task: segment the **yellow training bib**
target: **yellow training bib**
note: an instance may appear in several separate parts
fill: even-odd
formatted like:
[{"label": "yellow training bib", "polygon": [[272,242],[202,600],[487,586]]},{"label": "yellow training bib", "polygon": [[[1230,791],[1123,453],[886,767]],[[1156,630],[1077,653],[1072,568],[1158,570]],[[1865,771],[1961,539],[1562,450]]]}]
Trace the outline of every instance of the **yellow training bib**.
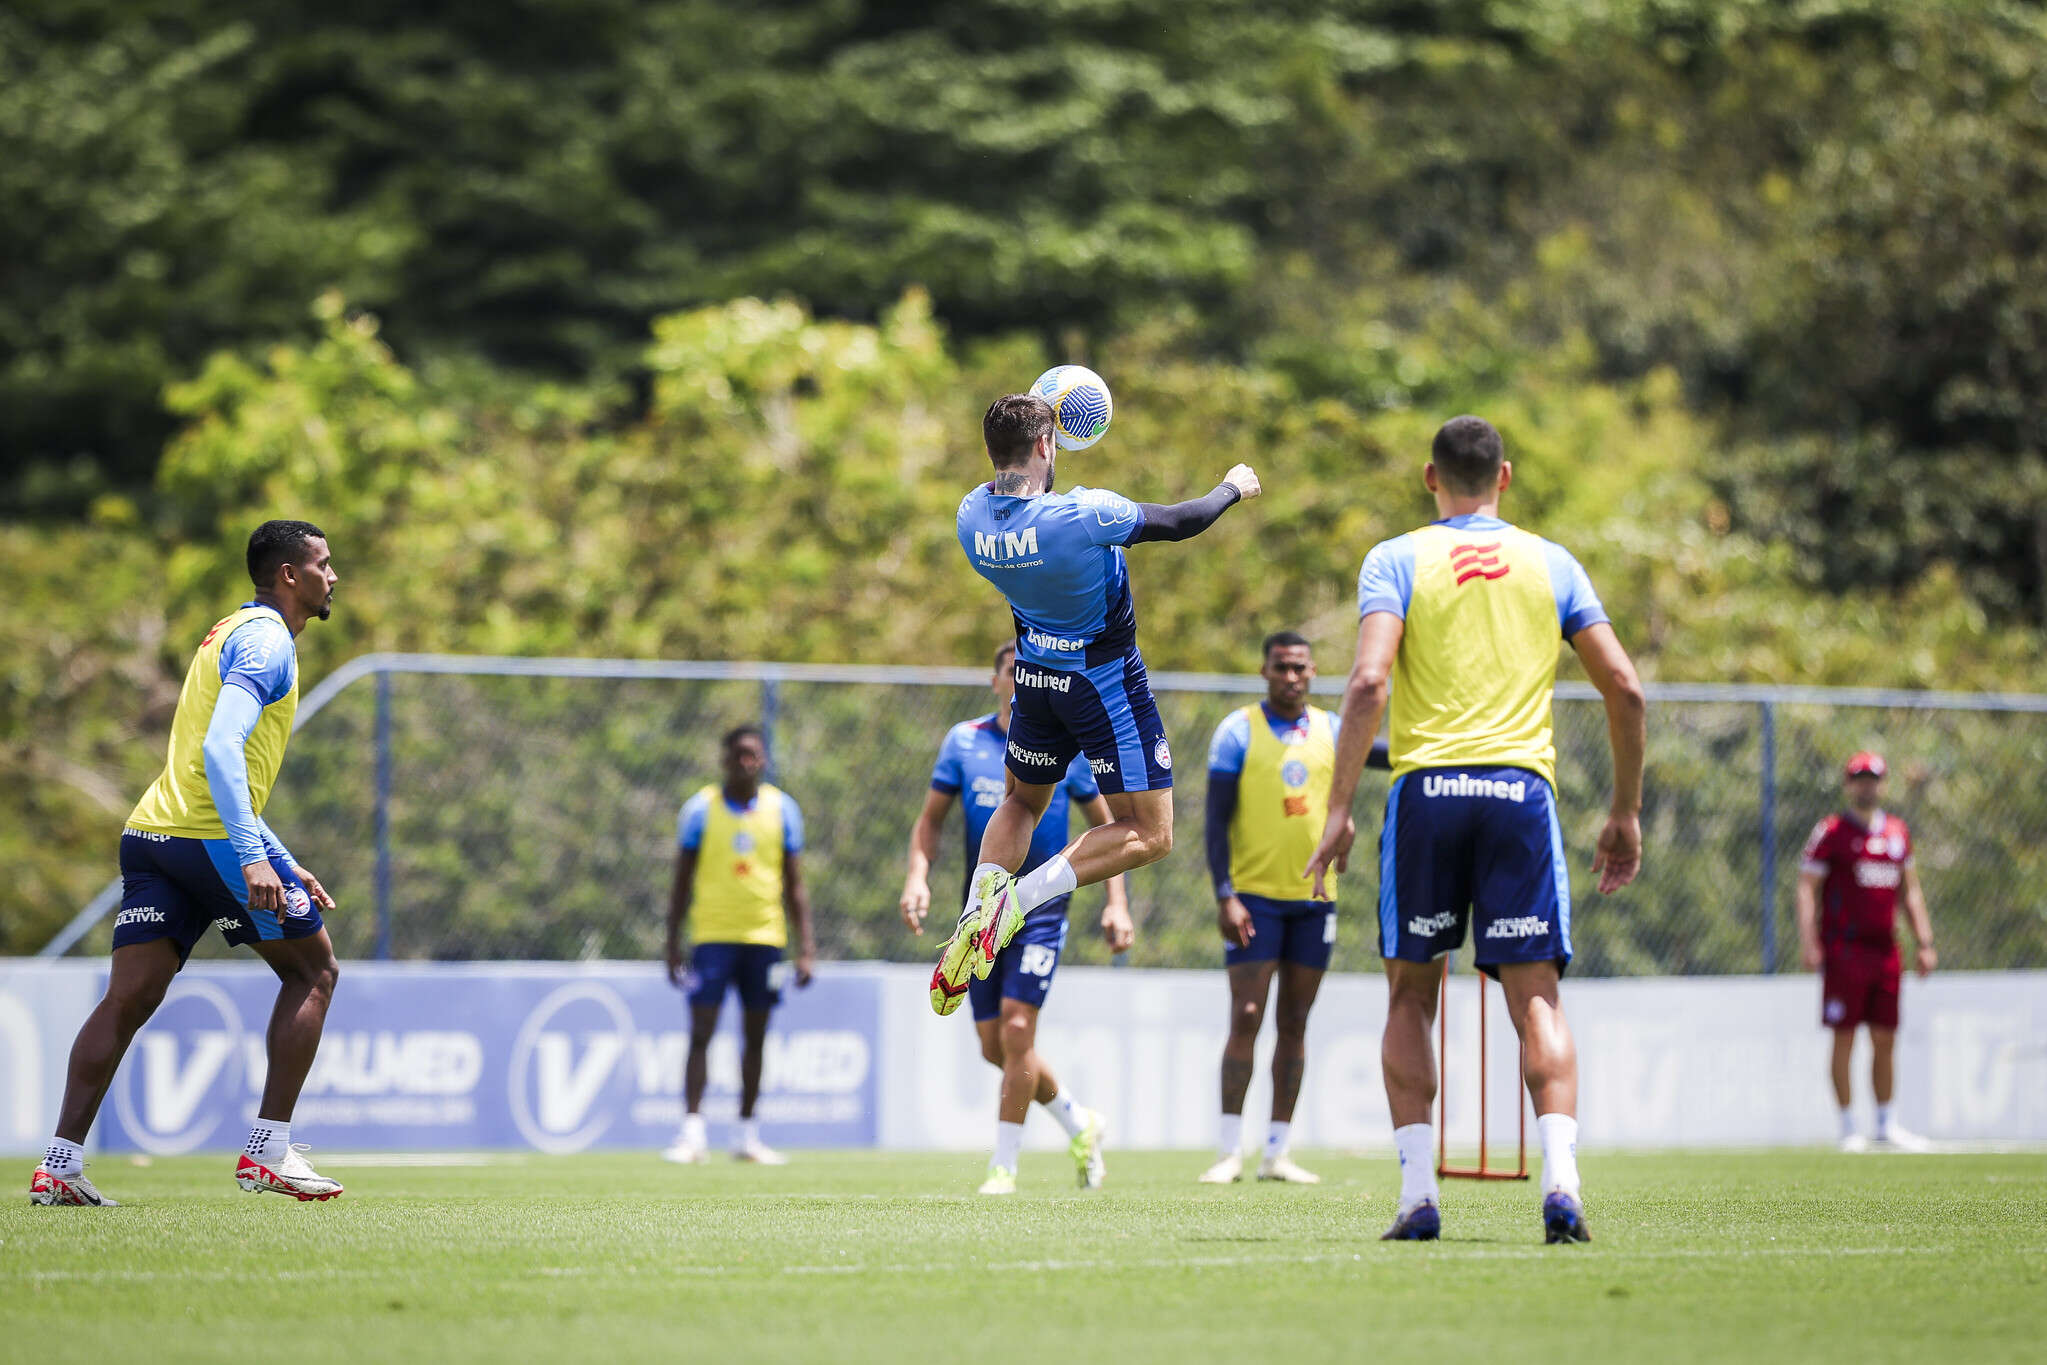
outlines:
[{"label": "yellow training bib", "polygon": [[[1312,706],[1307,709],[1305,739],[1287,744],[1273,733],[1261,704],[1253,704],[1241,712],[1248,723],[1249,739],[1230,828],[1231,881],[1236,891],[1282,901],[1312,900],[1312,881],[1300,875],[1317,846],[1326,821],[1335,763],[1336,728],[1329,712]],[[1336,880],[1333,870],[1325,882],[1333,900]]]},{"label": "yellow training bib", "polygon": [[786,947],[788,939],[783,900],[785,853],[785,796],[779,789],[763,782],[751,807],[742,813],[731,810],[717,784],[705,787],[699,795],[708,801],[696,868],[691,915],[693,941]]}]

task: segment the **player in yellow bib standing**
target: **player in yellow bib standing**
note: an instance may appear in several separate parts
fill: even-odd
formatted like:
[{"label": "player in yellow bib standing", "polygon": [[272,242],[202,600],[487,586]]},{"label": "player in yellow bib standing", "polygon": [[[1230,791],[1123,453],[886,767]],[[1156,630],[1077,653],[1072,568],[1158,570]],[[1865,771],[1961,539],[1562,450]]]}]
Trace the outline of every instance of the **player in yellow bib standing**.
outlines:
[{"label": "player in yellow bib standing", "polygon": [[[801,875],[802,815],[793,798],[763,780],[768,763],[763,730],[746,724],[727,733],[722,744],[723,784],[703,787],[686,802],[679,818],[678,852],[667,924],[666,964],[670,981],[686,991],[691,1011],[691,1041],[685,1071],[686,1112],[677,1139],[662,1155],[668,1160],[688,1164],[706,1159],[709,1140],[700,1107],[708,1078],[708,1052],[726,993],[737,990],[744,1014],[740,1104],[732,1154],[740,1160],[779,1166],[787,1159],[764,1143],[755,1117],[768,1025],[788,969],[783,960],[793,925],[798,946],[792,974],[798,987],[809,985],[815,953],[809,903]],[[681,948],[682,926],[694,914],[694,946],[685,973]]]},{"label": "player in yellow bib standing", "polygon": [[164,769],[135,808],[121,839],[122,903],[116,918],[107,991],[74,1040],[57,1129],[32,1180],[31,1199],[41,1205],[112,1205],[83,1174],[82,1145],[132,1037],[152,1015],[200,936],[216,924],[230,944],[251,946],[273,968],[281,984],[266,1037],[268,1064],[257,1118],[234,1173],[241,1188],[321,1201],[343,1193],[341,1184],[318,1174],[290,1140],[290,1118],[319,1043],[339,969],[319,911],[334,905],[321,883],[295,860],[261,818],[282,762],[299,697],[295,639],[311,618],[328,619],[336,580],[323,532],[302,521],[269,521],[252,533],[245,556],[257,596],[215,624],[201,642],[179,695]]},{"label": "player in yellow bib standing", "polygon": [[1613,762],[1613,796],[1593,866],[1602,894],[1624,887],[1638,872],[1645,703],[1636,674],[1583,570],[1564,548],[1500,520],[1499,503],[1513,476],[1499,434],[1488,422],[1455,417],[1436,433],[1424,475],[1440,520],[1372,548],[1360,569],[1358,651],[1345,695],[1329,821],[1307,872],[1317,883],[1351,845],[1346,816],[1368,744],[1390,699],[1393,772],[1380,844],[1380,943],[1390,988],[1381,1060],[1403,1180],[1399,1208],[1387,1240],[1433,1240],[1440,1229],[1432,1115],[1437,1073],[1430,1039],[1446,957],[1472,930],[1474,965],[1499,981],[1522,1046],[1524,1079],[1537,1115],[1543,1153],[1542,1216],[1548,1243],[1588,1241],[1576,1159],[1577,1054],[1557,993],[1571,956],[1569,879],[1555,799],[1552,700],[1560,642],[1570,642],[1605,703]]},{"label": "player in yellow bib standing", "polygon": [[1279,982],[1272,1074],[1273,1097],[1258,1179],[1316,1183],[1320,1178],[1292,1161],[1289,1151],[1291,1123],[1305,1066],[1305,1025],[1335,944],[1337,928],[1333,881],[1319,892],[1299,871],[1313,851],[1327,814],[1336,753],[1337,717],[1307,701],[1315,670],[1310,643],[1298,633],[1283,631],[1265,637],[1260,674],[1269,688],[1265,701],[1230,713],[1214,733],[1209,752],[1205,842],[1231,992],[1230,1031],[1222,1059],[1218,1159],[1200,1178],[1203,1183],[1229,1183],[1242,1178],[1242,1112],[1253,1069],[1256,1040],[1276,974]]}]

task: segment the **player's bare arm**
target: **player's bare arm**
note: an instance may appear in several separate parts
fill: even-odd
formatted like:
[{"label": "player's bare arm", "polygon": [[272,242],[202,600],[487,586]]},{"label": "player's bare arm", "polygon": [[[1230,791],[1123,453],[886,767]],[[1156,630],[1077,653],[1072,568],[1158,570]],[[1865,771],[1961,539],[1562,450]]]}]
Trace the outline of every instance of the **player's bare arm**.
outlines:
[{"label": "player's bare arm", "polygon": [[1605,706],[1613,764],[1613,790],[1609,816],[1597,842],[1593,866],[1602,894],[1610,894],[1628,885],[1639,874],[1642,852],[1639,818],[1646,737],[1646,697],[1634,666],[1610,624],[1601,621],[1578,632],[1570,642]]},{"label": "player's bare arm", "polygon": [[1908,863],[1902,871],[1908,922],[1916,943],[1915,966],[1920,977],[1928,976],[1937,966],[1938,959],[1935,951],[1928,907],[1916,868]]},{"label": "player's bare arm", "polygon": [[1405,629],[1405,620],[1389,611],[1374,611],[1361,619],[1356,653],[1343,698],[1329,808],[1322,839],[1302,875],[1313,880],[1315,898],[1327,898],[1326,872],[1343,870],[1356,829],[1349,810],[1390,696],[1390,675]]},{"label": "player's bare arm", "polygon": [[680,986],[682,965],[681,934],[691,905],[698,854],[694,849],[679,849],[675,864],[666,923],[665,960],[668,978],[672,985]]},{"label": "player's bare arm", "polygon": [[928,913],[931,897],[928,876],[938,853],[939,842],[943,827],[956,798],[953,794],[932,789],[926,791],[925,800],[911,831],[905,882],[899,899],[899,910],[906,925],[916,934],[921,935],[924,916]]},{"label": "player's bare arm", "polygon": [[791,851],[784,854],[783,904],[792,937],[798,946],[794,960],[795,982],[800,987],[806,987],[812,980],[816,950],[813,933],[811,909],[802,871],[800,853]]},{"label": "player's bare arm", "polygon": [[[1125,875],[1119,872],[1106,881],[1106,898],[1099,925],[1105,942],[1112,952],[1124,952],[1134,943],[1134,923],[1129,908]],[[1083,811],[1091,827],[1098,827],[1112,822],[1115,818],[1106,799],[1098,795],[1083,805]]]},{"label": "player's bare arm", "polygon": [[1824,954],[1818,930],[1818,898],[1826,874],[1801,871],[1795,890],[1796,921],[1800,944],[1802,964],[1807,971],[1818,971],[1824,963]]}]

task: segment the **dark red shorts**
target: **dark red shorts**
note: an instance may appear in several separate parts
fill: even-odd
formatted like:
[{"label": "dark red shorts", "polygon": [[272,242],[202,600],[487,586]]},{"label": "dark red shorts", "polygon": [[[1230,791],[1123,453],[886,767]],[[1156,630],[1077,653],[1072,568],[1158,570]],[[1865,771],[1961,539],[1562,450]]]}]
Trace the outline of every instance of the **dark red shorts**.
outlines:
[{"label": "dark red shorts", "polygon": [[1894,950],[1884,953],[1835,949],[1825,956],[1822,975],[1823,997],[1822,1024],[1836,1030],[1851,1030],[1860,1025],[1895,1031],[1898,1026],[1902,967],[1900,955]]}]

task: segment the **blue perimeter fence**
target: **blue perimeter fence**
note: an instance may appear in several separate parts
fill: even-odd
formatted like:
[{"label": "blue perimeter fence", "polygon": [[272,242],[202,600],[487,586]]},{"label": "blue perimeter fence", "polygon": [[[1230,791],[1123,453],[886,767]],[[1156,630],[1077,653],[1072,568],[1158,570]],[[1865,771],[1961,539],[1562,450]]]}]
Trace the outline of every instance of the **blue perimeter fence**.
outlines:
[{"label": "blue perimeter fence", "polygon": [[[913,960],[928,956],[934,940],[910,936],[895,913],[909,831],[946,728],[992,708],[986,672],[976,669],[374,654],[348,662],[307,694],[267,818],[342,902],[329,927],[343,957],[453,960],[643,958],[659,953],[677,810],[690,791],[716,778],[717,736],[745,720],[768,729],[774,778],[803,805],[811,838],[805,865],[825,957]],[[2047,696],[1734,685],[1652,684],[1642,880],[1618,897],[1599,898],[1585,873],[1610,793],[1604,709],[1584,683],[1557,686],[1558,798],[1572,861],[1575,973],[1598,976],[1747,973],[1797,969],[1791,892],[1806,831],[1839,803],[1840,762],[1854,749],[1877,748],[1891,760],[1890,808],[1909,821],[1945,967],[2047,967]],[[1212,966],[1221,953],[1199,838],[1205,750],[1216,723],[1264,691],[1256,676],[1162,672],[1152,680],[1179,762],[1177,851],[1130,879],[1140,939],[1127,960],[1145,966]],[[1337,969],[1376,969],[1376,859],[1358,856],[1341,886]],[[120,890],[116,879],[40,951],[43,956],[105,951]],[[935,903],[948,904],[965,874],[957,812],[932,881]],[[1100,897],[1078,899],[1069,961],[1109,961],[1090,928]],[[1369,774],[1357,804],[1361,850],[1377,838],[1384,777]],[[1315,684],[1325,700],[1341,689],[1340,677]]]}]

